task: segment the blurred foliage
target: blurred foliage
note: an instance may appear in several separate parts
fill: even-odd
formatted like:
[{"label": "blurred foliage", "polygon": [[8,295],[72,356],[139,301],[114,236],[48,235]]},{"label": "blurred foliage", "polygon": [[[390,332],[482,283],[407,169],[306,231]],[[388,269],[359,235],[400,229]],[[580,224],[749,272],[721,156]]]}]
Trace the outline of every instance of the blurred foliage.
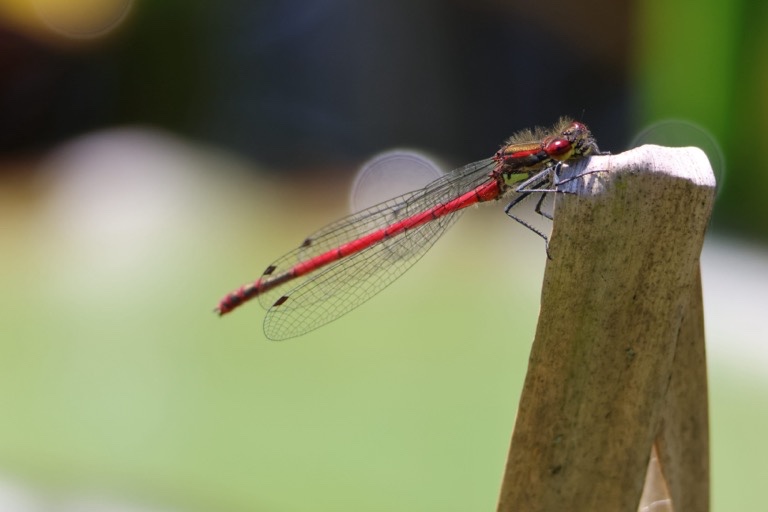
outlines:
[{"label": "blurred foliage", "polygon": [[758,140],[768,129],[768,30],[768,3],[719,0],[702,2],[653,0],[648,2],[638,2],[636,59],[633,68],[633,77],[640,91],[636,107],[635,122],[638,127],[663,119],[679,119],[695,122],[707,130],[719,143],[725,156],[725,178],[715,213],[715,227],[735,233],[758,235],[764,240],[768,233],[768,204],[763,198],[762,190],[768,186],[768,170],[758,151],[764,146]]}]

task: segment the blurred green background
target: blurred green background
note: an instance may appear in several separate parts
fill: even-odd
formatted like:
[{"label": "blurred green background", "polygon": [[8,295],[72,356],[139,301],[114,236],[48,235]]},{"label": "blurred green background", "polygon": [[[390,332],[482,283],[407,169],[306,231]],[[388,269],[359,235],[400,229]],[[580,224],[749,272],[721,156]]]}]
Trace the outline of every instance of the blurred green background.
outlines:
[{"label": "blurred green background", "polygon": [[0,282],[0,510],[343,511],[494,510],[536,320],[545,257],[540,239],[506,219],[498,205],[469,212],[409,274],[353,314],[299,339],[273,344],[261,332],[262,311],[255,303],[221,321],[210,311],[224,292],[252,278],[319,227],[347,213],[348,192],[355,170],[373,154],[395,147],[416,148],[438,157],[448,168],[489,156],[512,131],[569,115],[587,122],[603,149],[618,153],[640,142],[707,144],[722,187],[702,260],[710,369],[713,510],[763,510],[762,482],[768,480],[768,384],[763,314],[768,304],[768,204],[763,198],[767,180],[759,139],[768,127],[768,3],[743,1],[667,2],[525,2],[300,0],[248,2],[81,0],[71,2],[7,0],[0,6]]}]

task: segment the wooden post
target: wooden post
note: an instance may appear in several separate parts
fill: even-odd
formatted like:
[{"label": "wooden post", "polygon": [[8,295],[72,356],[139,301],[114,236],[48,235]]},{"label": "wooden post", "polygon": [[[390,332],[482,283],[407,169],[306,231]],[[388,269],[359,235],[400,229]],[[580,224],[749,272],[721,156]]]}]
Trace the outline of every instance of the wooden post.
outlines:
[{"label": "wooden post", "polygon": [[699,266],[699,256],[714,200],[715,180],[705,154],[696,148],[669,148],[644,146],[619,155],[598,156],[564,170],[561,178],[589,173],[562,186],[578,194],[558,194],[550,250],[552,257],[545,272],[539,320],[512,440],[498,508],[499,512],[580,511],[637,512],[652,448],[656,444],[662,472],[676,511],[706,512],[709,504],[707,397]]}]

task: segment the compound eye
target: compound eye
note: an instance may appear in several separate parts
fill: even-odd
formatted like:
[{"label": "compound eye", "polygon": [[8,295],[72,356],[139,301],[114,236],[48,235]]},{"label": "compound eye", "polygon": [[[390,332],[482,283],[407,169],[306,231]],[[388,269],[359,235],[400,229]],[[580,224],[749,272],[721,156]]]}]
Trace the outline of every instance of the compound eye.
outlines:
[{"label": "compound eye", "polygon": [[567,140],[563,139],[554,139],[546,144],[544,149],[547,154],[551,156],[557,156],[566,154],[572,150],[573,146],[571,142]]}]

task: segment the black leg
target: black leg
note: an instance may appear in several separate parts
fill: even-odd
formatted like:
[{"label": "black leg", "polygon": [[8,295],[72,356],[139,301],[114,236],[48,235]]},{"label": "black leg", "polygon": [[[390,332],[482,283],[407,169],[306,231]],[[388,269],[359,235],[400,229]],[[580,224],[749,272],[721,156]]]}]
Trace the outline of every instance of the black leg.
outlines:
[{"label": "black leg", "polygon": [[[549,241],[547,236],[539,230],[523,220],[510,213],[511,209],[524,199],[528,197],[531,193],[522,193],[508,204],[505,208],[505,214],[541,237],[544,241],[547,256],[551,261],[552,257],[549,251]],[[545,196],[542,193],[542,199],[540,199],[536,207],[538,213],[543,215],[543,213],[539,211],[540,205]]]},{"label": "black leg", "polygon": [[543,217],[544,217],[550,220],[554,220],[552,215],[541,210],[541,207],[544,201],[547,196],[546,195],[542,193],[535,207],[535,212]]}]

